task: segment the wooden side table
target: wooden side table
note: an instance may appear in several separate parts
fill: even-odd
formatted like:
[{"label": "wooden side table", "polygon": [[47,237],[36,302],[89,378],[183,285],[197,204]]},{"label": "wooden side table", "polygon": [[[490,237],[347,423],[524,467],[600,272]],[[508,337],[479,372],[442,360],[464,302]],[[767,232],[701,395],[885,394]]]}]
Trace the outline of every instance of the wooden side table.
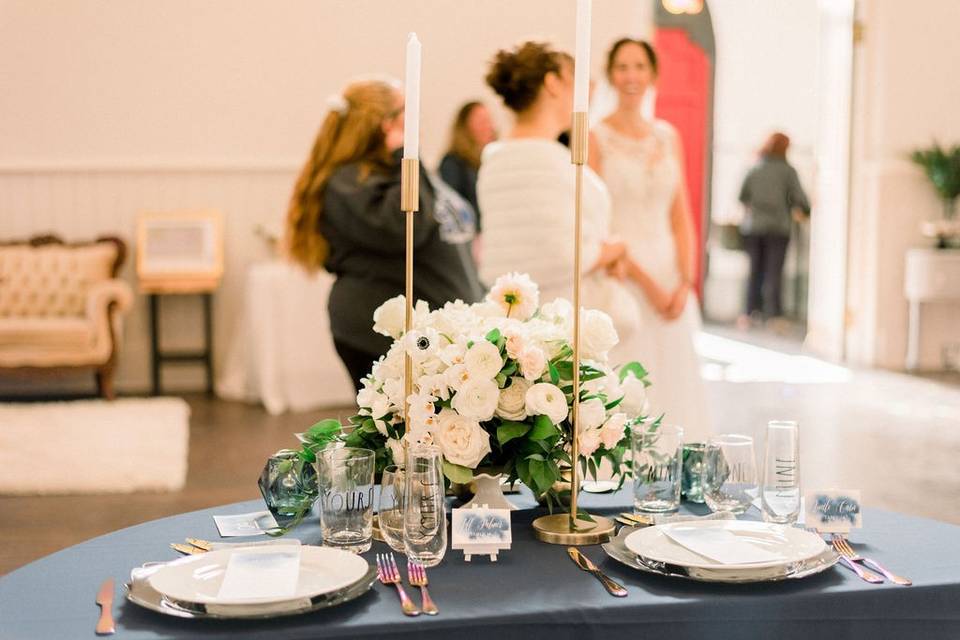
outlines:
[{"label": "wooden side table", "polygon": [[[151,354],[151,371],[152,395],[156,396],[162,394],[162,365],[168,363],[200,363],[204,365],[206,376],[206,393],[211,396],[214,391],[213,346],[213,320],[212,301],[213,293],[219,284],[219,280],[198,279],[194,280],[140,281],[140,290],[148,295],[150,312]],[[202,303],[204,345],[202,349],[191,351],[163,351],[160,345],[160,318],[161,314],[160,297],[173,295],[199,295]]]},{"label": "wooden side table", "polygon": [[909,322],[908,345],[905,366],[908,371],[915,371],[918,367],[919,361],[921,305],[928,302],[960,301],[960,250],[944,249],[909,249],[906,255],[904,287],[905,295],[909,302]]}]

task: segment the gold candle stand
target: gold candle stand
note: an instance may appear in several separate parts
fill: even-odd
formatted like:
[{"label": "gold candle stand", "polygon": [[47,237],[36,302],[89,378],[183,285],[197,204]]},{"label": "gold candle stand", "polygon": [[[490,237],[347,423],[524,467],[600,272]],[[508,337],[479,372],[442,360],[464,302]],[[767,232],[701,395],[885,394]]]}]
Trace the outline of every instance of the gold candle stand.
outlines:
[{"label": "gold candle stand", "polygon": [[[413,276],[414,214],[419,210],[419,160],[415,158],[403,158],[401,166],[401,210],[405,213],[406,221],[405,262],[405,311],[404,334],[409,333],[413,326]],[[410,354],[405,352],[404,387],[403,412],[405,434],[409,429],[409,403],[408,399],[412,392],[412,360]]]},{"label": "gold candle stand", "polygon": [[593,516],[594,522],[577,520],[579,484],[579,450],[578,435],[580,400],[580,318],[582,202],[583,167],[587,163],[589,126],[586,112],[574,112],[571,140],[571,159],[576,168],[573,306],[574,310],[572,383],[573,389],[573,403],[571,421],[571,459],[572,463],[571,476],[570,514],[554,514],[537,518],[533,523],[535,536],[543,542],[567,545],[591,545],[608,541],[615,528],[614,522],[608,518]]}]

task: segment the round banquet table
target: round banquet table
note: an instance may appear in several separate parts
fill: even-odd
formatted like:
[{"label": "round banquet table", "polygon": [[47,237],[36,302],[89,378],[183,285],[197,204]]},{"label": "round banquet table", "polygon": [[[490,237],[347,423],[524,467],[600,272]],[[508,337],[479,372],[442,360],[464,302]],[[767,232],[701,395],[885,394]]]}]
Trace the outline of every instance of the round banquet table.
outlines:
[{"label": "round banquet table", "polygon": [[[960,638],[960,526],[866,508],[863,528],[849,536],[858,550],[914,581],[914,587],[866,584],[841,565],[802,580],[746,585],[705,584],[637,572],[606,557],[599,546],[582,548],[603,570],[630,590],[627,598],[612,598],[594,577],[576,568],[562,546],[536,542],[529,523],[541,513],[528,493],[507,496],[522,509],[513,513],[513,546],[493,564],[484,556],[465,564],[461,552],[449,549],[441,565],[428,571],[431,593],[441,612],[437,617],[406,618],[401,612],[395,588],[376,584],[370,592],[344,605],[298,616],[256,621],[189,620],[165,616],[126,602],[124,587],[131,569],[147,561],[169,560],[179,556],[168,545],[188,537],[220,540],[211,515],[261,511],[262,500],[238,503],[156,520],[98,537],[35,561],[0,579],[0,639],[21,640],[93,638],[98,612],[94,597],[104,578],[116,578],[114,613],[118,639],[188,638],[400,638],[512,639],[659,638],[704,640],[710,638],[870,638]],[[631,505],[629,490],[605,495],[582,494],[581,504],[595,513],[613,514]],[[314,517],[293,533],[307,544],[317,544],[321,533]],[[684,505],[683,512],[706,513],[701,505]],[[388,547],[377,541],[365,558]],[[407,591],[419,603],[419,594],[408,585]],[[50,526],[70,526],[70,522],[51,522]]]}]

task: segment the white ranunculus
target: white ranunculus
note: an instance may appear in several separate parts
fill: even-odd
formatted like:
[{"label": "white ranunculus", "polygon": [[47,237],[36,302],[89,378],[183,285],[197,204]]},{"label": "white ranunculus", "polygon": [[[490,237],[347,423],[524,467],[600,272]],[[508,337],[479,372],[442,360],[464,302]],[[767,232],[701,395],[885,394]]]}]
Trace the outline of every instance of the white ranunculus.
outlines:
[{"label": "white ranunculus", "polygon": [[489,420],[493,417],[499,403],[499,388],[494,380],[479,378],[472,378],[463,384],[454,396],[451,402],[451,407],[461,415],[483,422]]},{"label": "white ranunculus", "polygon": [[394,339],[398,339],[403,334],[405,321],[405,296],[399,295],[386,301],[375,310],[373,317],[374,322],[373,329],[376,332]]},{"label": "white ranunculus", "polygon": [[529,381],[533,382],[539,379],[545,372],[547,365],[547,360],[543,350],[538,347],[532,346],[525,349],[520,355],[518,360],[522,374]]},{"label": "white ranunculus", "polygon": [[497,346],[486,340],[480,340],[468,349],[465,355],[464,363],[470,372],[471,378],[491,380],[496,377],[503,366],[503,360]]},{"label": "white ranunculus", "polygon": [[623,400],[619,406],[624,411],[631,417],[646,415],[649,405],[644,382],[636,377],[632,372],[628,372],[621,384],[621,388],[623,392]]},{"label": "white ranunculus", "polygon": [[521,377],[512,377],[509,385],[500,392],[496,415],[506,420],[522,421],[528,416],[525,408],[526,402],[526,394],[532,383]]},{"label": "white ranunculus", "polygon": [[587,429],[598,428],[604,423],[606,416],[604,405],[600,399],[594,398],[580,403],[579,414],[579,429]]},{"label": "white ranunculus", "polygon": [[579,430],[578,437],[579,451],[580,457],[589,457],[598,449],[601,443],[601,433],[600,429],[595,428]]},{"label": "white ranunculus", "polygon": [[587,309],[582,311],[581,320],[581,357],[585,359],[592,359],[602,361],[606,361],[609,351],[618,343],[619,339],[611,318],[604,312],[593,309]]},{"label": "white ranunculus", "polygon": [[459,414],[454,410],[445,409],[440,412],[437,425],[433,432],[434,442],[440,447],[445,459],[449,462],[473,469],[477,467],[484,456],[491,452],[489,435],[480,425],[478,421]]},{"label": "white ranunculus", "polygon": [[539,305],[539,291],[537,285],[533,282],[528,274],[510,273],[501,276],[497,279],[485,299],[499,305],[507,317],[522,320],[530,318],[536,311]]},{"label": "white ranunculus", "polygon": [[625,428],[628,418],[624,413],[615,413],[605,422],[600,431],[600,435],[603,445],[606,449],[611,450],[617,445],[624,436],[625,432]]},{"label": "white ranunculus", "polygon": [[533,385],[528,389],[525,399],[525,407],[528,415],[546,415],[554,425],[561,423],[568,415],[568,408],[565,395],[558,387],[550,383],[538,383]]}]

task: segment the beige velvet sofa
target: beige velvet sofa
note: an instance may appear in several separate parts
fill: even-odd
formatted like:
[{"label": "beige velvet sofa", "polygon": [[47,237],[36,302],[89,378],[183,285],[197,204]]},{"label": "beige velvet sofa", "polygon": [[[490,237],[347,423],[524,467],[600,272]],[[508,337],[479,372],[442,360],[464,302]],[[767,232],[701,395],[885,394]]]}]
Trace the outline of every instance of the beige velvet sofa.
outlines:
[{"label": "beige velvet sofa", "polygon": [[93,242],[68,244],[52,235],[26,241],[0,244],[0,375],[46,375],[67,369],[92,368],[95,372],[99,392],[104,398],[114,398],[113,373],[122,331],[122,319],[131,307],[133,295],[128,284],[116,278],[126,254],[125,244],[117,238],[101,238]]}]

